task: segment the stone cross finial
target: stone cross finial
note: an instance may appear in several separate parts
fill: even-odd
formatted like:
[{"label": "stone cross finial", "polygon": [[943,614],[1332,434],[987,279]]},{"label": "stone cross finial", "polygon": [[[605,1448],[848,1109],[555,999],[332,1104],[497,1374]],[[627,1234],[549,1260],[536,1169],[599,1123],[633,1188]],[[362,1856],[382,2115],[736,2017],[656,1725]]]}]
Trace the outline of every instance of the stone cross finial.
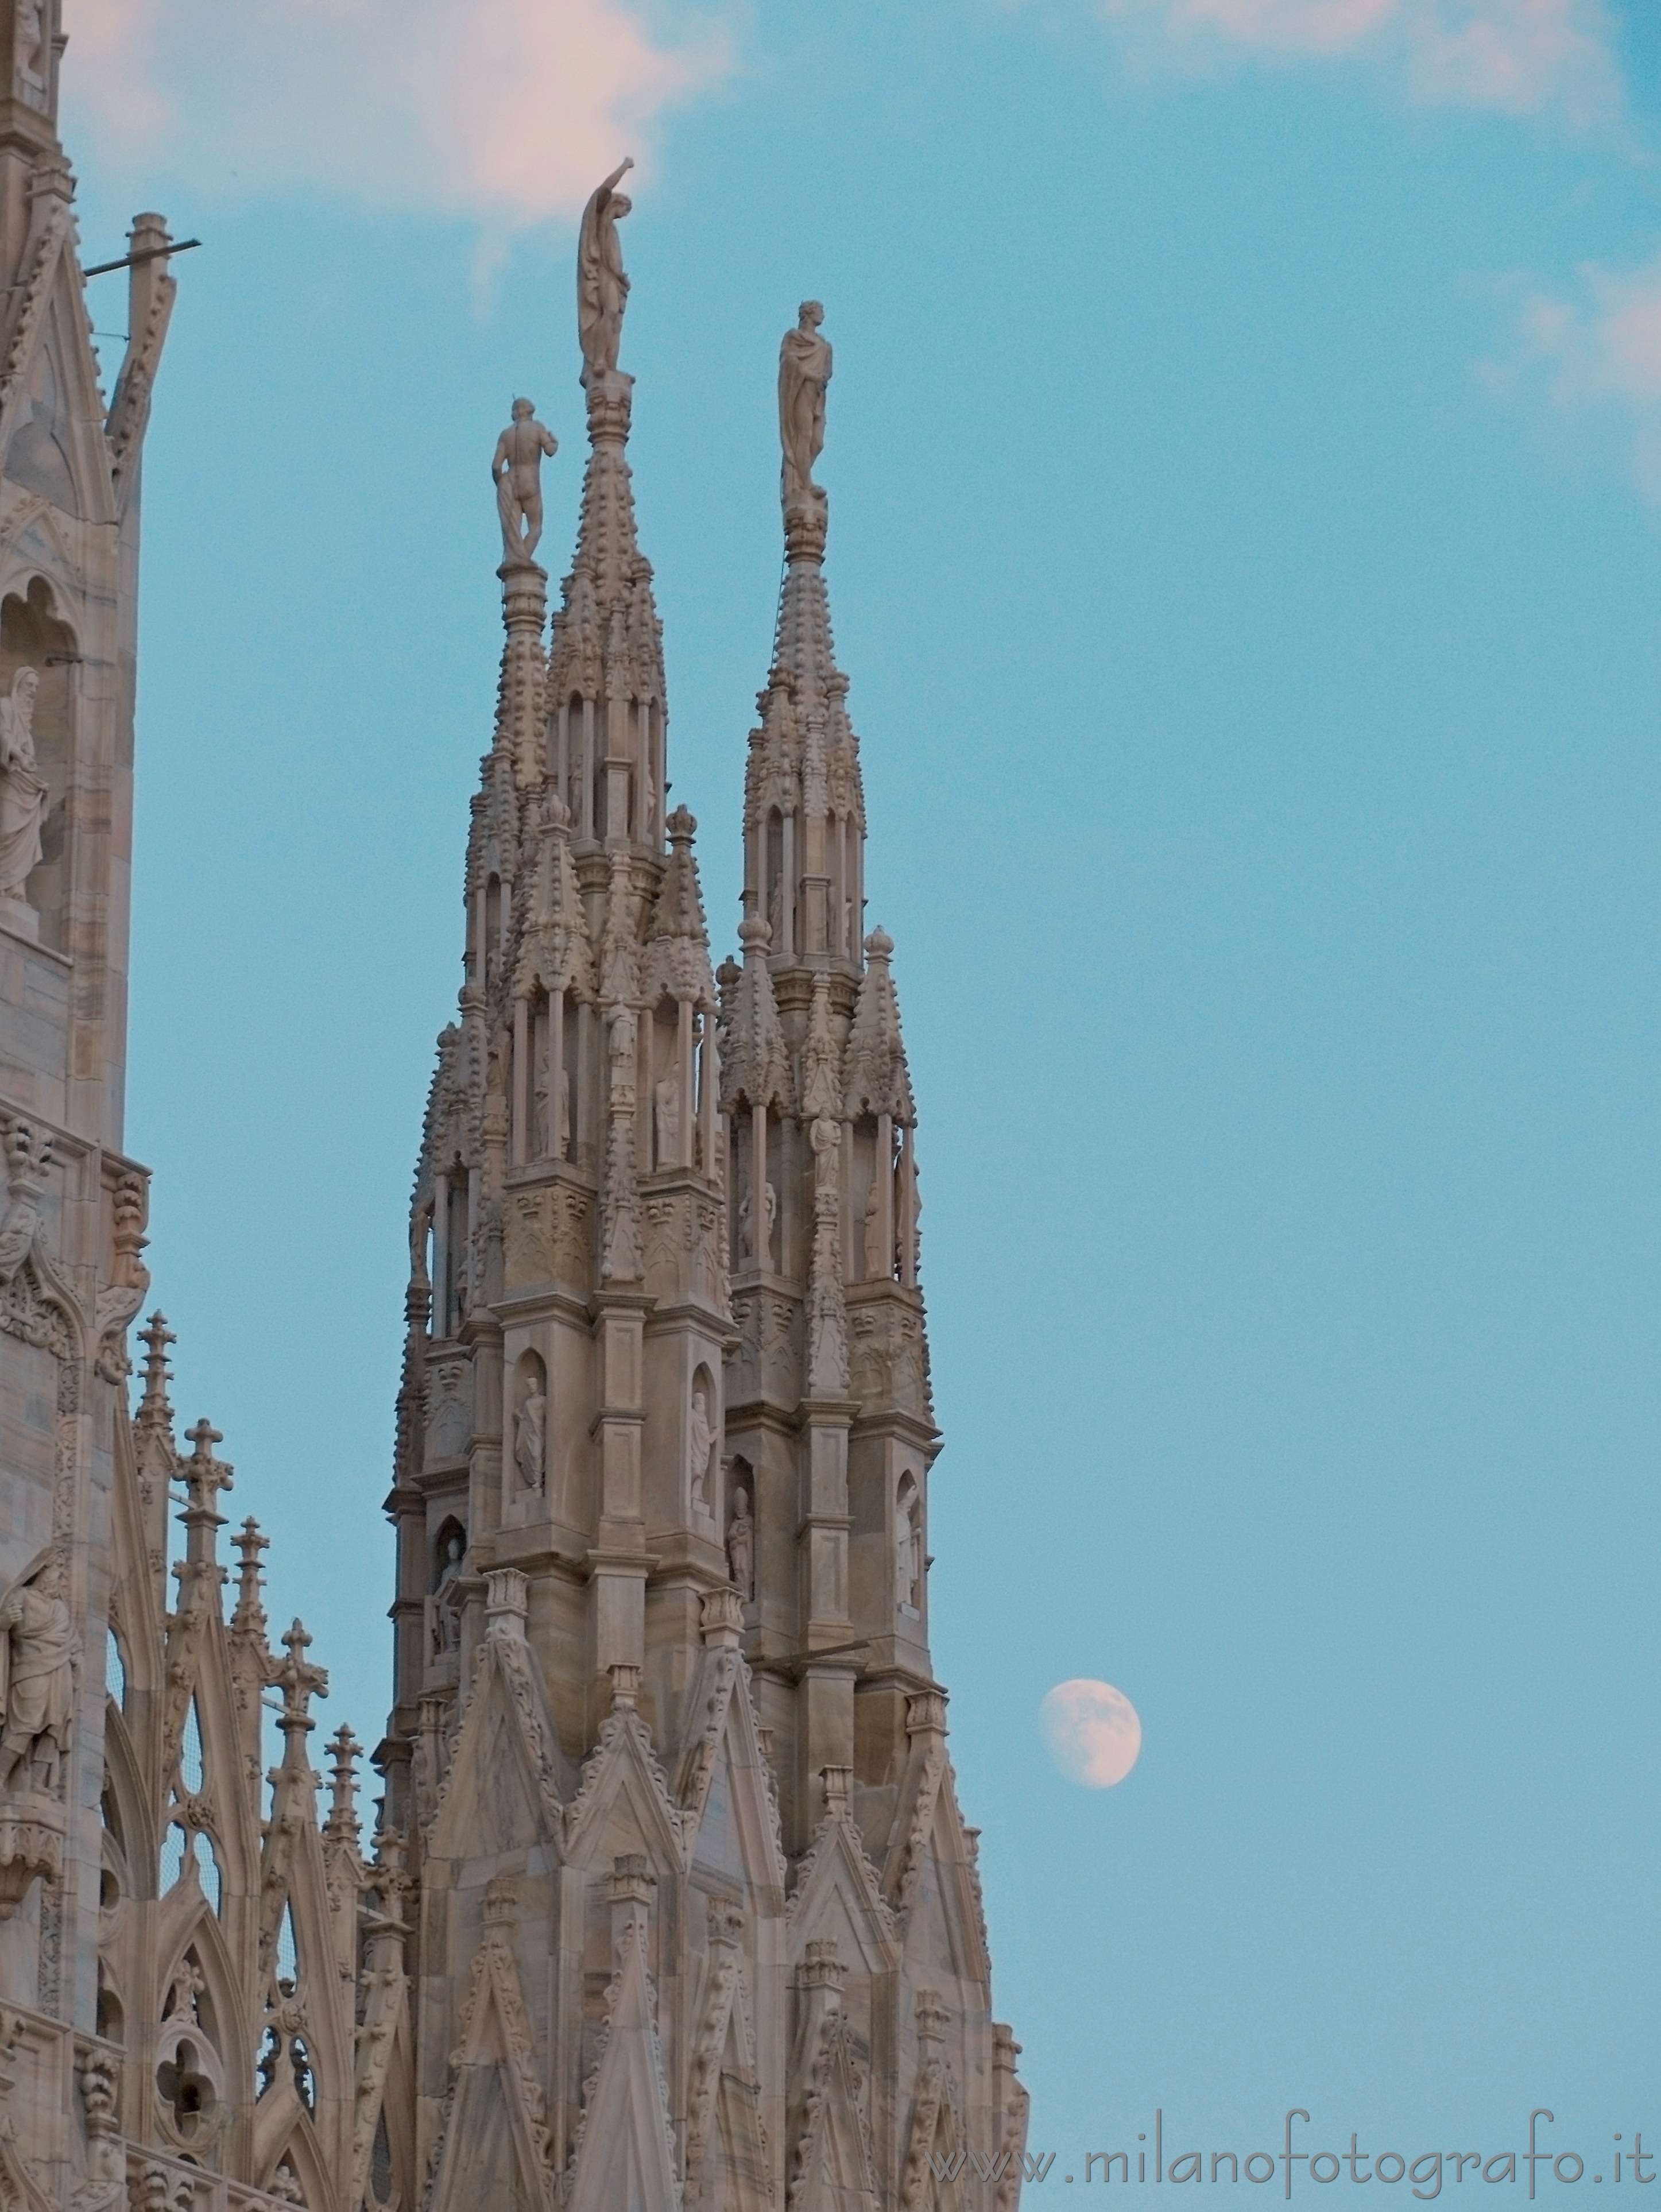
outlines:
[{"label": "stone cross finial", "polygon": [[288,1656],[275,1670],[274,1680],[284,1694],[284,1709],[277,1723],[289,1741],[291,1751],[296,1748],[294,1738],[308,1732],[315,1726],[308,1711],[311,1697],[327,1695],[328,1676],[325,1669],[310,1664],[304,1656],[313,1640],[298,1617],[281,1639]]},{"label": "stone cross finial", "polygon": [[185,1434],[192,1447],[191,1455],[179,1463],[179,1473],[187,1487],[188,1501],[179,1517],[187,1532],[187,1563],[191,1565],[215,1565],[216,1531],[226,1523],[215,1508],[218,1492],[233,1487],[232,1466],[215,1458],[212,1447],[223,1438],[203,1417]]}]

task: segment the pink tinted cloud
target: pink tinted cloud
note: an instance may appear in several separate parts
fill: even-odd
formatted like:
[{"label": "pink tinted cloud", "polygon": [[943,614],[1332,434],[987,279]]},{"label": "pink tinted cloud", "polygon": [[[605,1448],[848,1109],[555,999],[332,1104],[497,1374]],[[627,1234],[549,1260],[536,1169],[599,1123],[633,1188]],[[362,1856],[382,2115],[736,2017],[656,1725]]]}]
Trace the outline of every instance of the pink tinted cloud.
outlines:
[{"label": "pink tinted cloud", "polygon": [[664,37],[628,0],[270,0],[227,6],[224,0],[70,0],[66,98],[86,107],[118,155],[198,187],[316,188],[367,202],[476,217],[500,230],[572,212],[624,151],[644,153],[664,112],[717,83],[731,64],[718,15],[685,12],[679,40]]},{"label": "pink tinted cloud", "polygon": [[1525,295],[1517,321],[1517,347],[1509,361],[1484,364],[1482,379],[1498,398],[1543,402],[1547,417],[1563,430],[1601,424],[1618,438],[1634,480],[1646,502],[1661,507],[1661,253],[1645,264],[1624,271],[1586,264],[1569,293],[1534,291]]},{"label": "pink tinted cloud", "polygon": [[1196,57],[1232,52],[1324,59],[1375,58],[1394,64],[1418,100],[1526,113],[1556,109],[1581,122],[1614,110],[1620,95],[1603,0],[1103,0],[1109,18],[1128,26],[1152,27],[1179,52]]}]

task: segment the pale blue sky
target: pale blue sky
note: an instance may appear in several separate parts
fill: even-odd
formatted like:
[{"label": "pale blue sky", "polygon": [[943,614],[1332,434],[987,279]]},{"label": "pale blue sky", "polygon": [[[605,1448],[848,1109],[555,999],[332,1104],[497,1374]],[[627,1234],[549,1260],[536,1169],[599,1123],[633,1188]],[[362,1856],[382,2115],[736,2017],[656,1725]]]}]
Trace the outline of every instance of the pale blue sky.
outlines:
[{"label": "pale blue sky", "polygon": [[[530,25],[521,61],[475,40],[446,106],[423,0],[391,90],[349,50],[301,49],[331,13],[356,37],[386,2],[265,11],[295,37],[263,58],[190,0],[149,0],[121,67],[150,71],[152,126],[115,137],[94,119],[115,18],[89,1],[66,68],[88,259],[112,257],[133,207],[157,204],[205,246],[187,258],[148,453],[130,1145],[155,1168],[155,1291],[179,1331],[178,1404],[224,1430],[244,1512],[272,1529],[271,1611],[306,1613],[336,1686],[323,1717],[374,1741],[386,1706],[390,1547],[384,1524],[412,1167],[434,1034],[454,1003],[466,805],[490,732],[500,632],[489,452],[519,390],[559,434],[545,553],[557,578],[571,542],[582,446],[572,303],[570,194],[631,149],[643,171],[627,231],[638,505],[666,625],[675,793],[693,806],[717,940],[736,924],[741,767],[778,581],[775,349],[804,294],[827,304],[832,601],[868,779],[871,917],[891,930],[918,1095],[934,1381],[948,1443],[932,1490],[933,1624],[967,1816],[979,1822],[1000,2013],[1016,2025],[1052,2197],[1087,2149],[1131,2148],[1162,2106],[1167,2148],[1278,2149],[1286,2106],[1311,2109],[1310,2148],[1518,2148],[1536,2104],[1609,2186],[1612,2134],[1660,2126],[1655,860],[1661,822],[1661,192],[1655,15],[1549,0],[1257,0],[1213,1],[1232,31],[1192,45],[1167,0],[1111,10],[948,0],[637,16],[606,0],[466,0],[460,27]],[[1037,1730],[1044,1691],[1078,1674],[1117,1683],[1143,1718],[1141,1764],[1105,1793],[1064,1781]],[[121,331],[121,279],[96,289],[100,326]]]}]

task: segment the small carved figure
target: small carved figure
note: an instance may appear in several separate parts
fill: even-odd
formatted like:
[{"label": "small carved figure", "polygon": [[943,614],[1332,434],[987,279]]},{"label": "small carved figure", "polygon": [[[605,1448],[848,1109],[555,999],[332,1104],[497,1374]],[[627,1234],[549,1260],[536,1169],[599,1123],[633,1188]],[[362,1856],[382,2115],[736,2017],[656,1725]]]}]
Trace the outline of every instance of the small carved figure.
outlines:
[{"label": "small carved figure", "polygon": [[31,106],[39,106],[45,88],[45,35],[41,0],[18,0],[16,51],[18,71],[25,88],[24,97]]},{"label": "small carved figure", "polygon": [[921,1577],[920,1565],[921,1537],[915,1493],[901,1498],[896,1519],[895,1535],[895,1583],[897,1603],[914,1611],[918,1607],[918,1591]]},{"label": "small carved figure", "polygon": [[68,1752],[74,1707],[74,1662],[79,1650],[64,1594],[64,1567],[60,1555],[52,1555],[30,1583],[15,1589],[0,1607],[0,1702],[3,1703],[4,1727],[0,1737],[0,1790],[10,1788],[21,1765],[23,1788],[39,1778],[39,1786],[49,1795],[56,1790],[60,1766]]},{"label": "small carved figure", "polygon": [[797,328],[786,333],[781,343],[779,374],[779,428],[783,452],[782,495],[785,507],[823,502],[825,493],[812,481],[812,468],[825,441],[826,387],[832,375],[832,345],[818,333],[825,312],[820,302],[810,301],[801,303]]},{"label": "small carved figure", "polygon": [[39,680],[38,671],[26,666],[16,671],[9,695],[0,699],[0,900],[21,899],[27,877],[40,861],[42,852],[40,830],[47,799],[47,784],[38,770],[32,724]]},{"label": "small carved figure", "polygon": [[841,1135],[841,1125],[829,1115],[821,1115],[815,1119],[809,1127],[809,1141],[815,1158],[816,1190],[827,1190],[834,1187]]},{"label": "small carved figure", "polygon": [[891,1273],[891,1267],[884,1249],[884,1238],[882,1217],[882,1193],[879,1181],[874,1176],[870,1190],[864,1216],[864,1248],[865,1279],[870,1280],[884,1279]]},{"label": "small carved figure", "polygon": [[520,1478],[525,1490],[541,1492],[545,1486],[546,1398],[538,1376],[532,1375],[519,1406],[516,1419],[514,1455]]},{"label": "small carved figure", "polygon": [[585,208],[580,228],[578,254],[578,313],[579,340],[585,364],[581,380],[585,386],[616,372],[622,321],[629,289],[615,226],[631,210],[632,202],[614,189],[633,163],[627,158],[594,191]]},{"label": "small carved figure", "polygon": [[530,565],[543,530],[543,511],[540,477],[541,459],[558,453],[557,439],[535,416],[534,403],[520,397],[512,402],[512,422],[498,439],[492,465],[504,540],[504,561],[506,565]]},{"label": "small carved figure", "polygon": [[769,1181],[764,1187],[763,1218],[763,1236],[758,1250],[753,1231],[752,1194],[747,1191],[741,1200],[739,1213],[741,1249],[747,1259],[771,1268],[773,1231],[777,1212],[777,1192]]},{"label": "small carved figure", "polygon": [[716,1440],[716,1430],[710,1418],[706,1391],[700,1386],[693,1390],[689,1421],[689,1464],[691,1501],[694,1515],[708,1516],[710,1511],[706,1486],[712,1449]]},{"label": "small carved figure", "polygon": [[447,1536],[438,1582],[434,1590],[433,1643],[435,1656],[459,1649],[460,1640],[460,1610],[455,1586],[460,1576],[466,1547],[464,1535],[457,1528]]},{"label": "small carved figure", "polygon": [[658,1169],[680,1164],[681,1086],[678,1071],[673,1070],[654,1086],[657,1162]]},{"label": "small carved figure", "polygon": [[727,1552],[731,1577],[742,1599],[748,1601],[753,1595],[754,1527],[748,1490],[741,1484],[734,1491],[732,1516],[727,1534]]}]

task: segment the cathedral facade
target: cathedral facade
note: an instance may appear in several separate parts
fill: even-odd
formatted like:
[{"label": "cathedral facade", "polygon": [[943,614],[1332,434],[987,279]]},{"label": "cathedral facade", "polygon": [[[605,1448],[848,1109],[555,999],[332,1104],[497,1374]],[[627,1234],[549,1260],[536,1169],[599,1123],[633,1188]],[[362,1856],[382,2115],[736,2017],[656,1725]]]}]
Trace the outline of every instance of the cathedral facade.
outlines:
[{"label": "cathedral facade", "polygon": [[937,1449],[919,1267],[917,1120],[886,933],[867,925],[862,774],[825,592],[827,502],[815,482],[832,356],[810,301],[779,354],[784,584],[745,775],[738,957],[713,964],[689,812],[671,810],[662,635],[632,504],[620,169],[590,200],[579,247],[577,317],[590,441],[577,545],[549,626],[539,472],[555,442],[522,401],[495,452],[505,635],[494,730],[467,830],[463,989],[439,1046],[415,1174],[391,1515],[397,1532],[393,1692],[372,1835],[358,1814],[361,1747],[346,1729],[315,1752],[311,1636],[267,1622],[258,1523],[222,1541],[232,1473],[205,1419],[179,1432],[159,1313],[129,1342],[146,1297],[147,1172],[122,1151],[141,455],[175,286],[162,219],[137,217],[126,263],[131,334],[110,398],[100,388],[57,114],[58,0],[0,0],[0,2208],[211,2212],[276,2203],[371,2212],[1015,2212],[1027,2121],[1011,2032],[993,2020],[975,1838],[960,1810],[929,1641],[928,1492]]}]

